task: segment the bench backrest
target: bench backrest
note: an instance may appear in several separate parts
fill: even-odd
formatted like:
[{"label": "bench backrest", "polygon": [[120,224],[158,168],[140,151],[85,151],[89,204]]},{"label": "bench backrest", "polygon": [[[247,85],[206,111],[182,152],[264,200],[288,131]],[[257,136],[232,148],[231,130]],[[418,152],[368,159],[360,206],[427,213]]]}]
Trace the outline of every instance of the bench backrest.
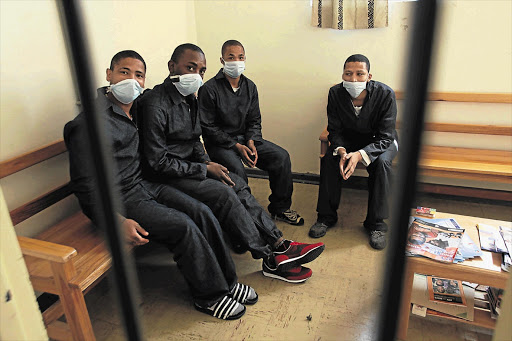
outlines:
[{"label": "bench backrest", "polygon": [[[16,173],[20,171],[59,155],[67,151],[64,141],[61,139],[59,140],[16,157],[0,162],[0,179]],[[13,224],[16,225],[47,208],[65,198],[72,193],[70,184],[66,183],[30,201],[11,211],[10,214]]]}]

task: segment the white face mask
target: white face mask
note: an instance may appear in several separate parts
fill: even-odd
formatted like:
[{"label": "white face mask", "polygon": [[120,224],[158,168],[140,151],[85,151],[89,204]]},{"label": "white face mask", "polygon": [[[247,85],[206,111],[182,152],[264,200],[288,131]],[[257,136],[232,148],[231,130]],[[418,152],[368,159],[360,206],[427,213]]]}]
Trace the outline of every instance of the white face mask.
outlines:
[{"label": "white face mask", "polygon": [[360,95],[362,91],[366,89],[366,85],[367,83],[366,81],[362,82],[351,82],[343,81],[343,86],[348,92],[350,94],[352,98],[356,98]]},{"label": "white face mask", "polygon": [[245,69],[245,61],[231,61],[227,62],[224,60],[224,73],[228,76],[235,79],[239,77]]},{"label": "white face mask", "polygon": [[132,102],[142,93],[144,89],[140,85],[135,79],[126,79],[115,84],[110,84],[110,91],[118,101],[124,104],[128,104]]},{"label": "white face mask", "polygon": [[192,74],[185,74],[179,76],[179,82],[173,82],[177,89],[183,96],[187,96],[198,91],[199,87],[204,83],[200,75],[196,73]]}]

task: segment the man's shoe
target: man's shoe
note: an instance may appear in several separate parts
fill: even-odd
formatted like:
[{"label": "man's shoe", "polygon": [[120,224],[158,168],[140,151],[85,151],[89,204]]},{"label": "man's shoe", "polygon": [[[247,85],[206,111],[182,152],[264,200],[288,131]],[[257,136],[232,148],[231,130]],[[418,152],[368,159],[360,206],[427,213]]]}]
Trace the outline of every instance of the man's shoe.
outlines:
[{"label": "man's shoe", "polygon": [[263,274],[264,276],[281,280],[291,283],[300,283],[304,282],[312,276],[312,270],[306,267],[300,266],[290,269],[285,271],[279,268],[271,268],[264,260],[263,265]]},{"label": "man's shoe", "polygon": [[380,250],[385,248],[386,246],[386,232],[385,232],[378,230],[371,230],[369,239],[370,239],[369,243],[372,248]]},{"label": "man's shoe", "polygon": [[282,244],[273,253],[276,268],[284,271],[312,261],[318,257],[322,253],[325,248],[324,243],[307,244],[295,242],[290,240],[284,240]]},{"label": "man's shoe", "polygon": [[316,221],[311,227],[309,231],[309,236],[313,238],[318,238],[323,237],[326,233],[326,232],[329,227],[328,225],[322,222]]},{"label": "man's shoe", "polygon": [[289,209],[280,213],[272,213],[272,218],[277,220],[286,222],[292,225],[300,226],[304,224],[304,220],[296,211]]}]

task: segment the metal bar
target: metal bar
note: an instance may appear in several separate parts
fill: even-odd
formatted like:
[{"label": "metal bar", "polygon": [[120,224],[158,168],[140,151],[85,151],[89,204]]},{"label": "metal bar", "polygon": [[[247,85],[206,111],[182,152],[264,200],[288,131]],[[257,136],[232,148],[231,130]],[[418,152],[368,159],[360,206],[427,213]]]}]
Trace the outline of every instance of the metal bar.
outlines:
[{"label": "metal bar", "polygon": [[437,10],[437,2],[433,0],[420,0],[416,5],[414,17],[414,27],[409,48],[409,58],[406,83],[407,95],[405,99],[400,149],[400,161],[398,173],[395,179],[391,215],[391,226],[384,275],[384,288],[377,331],[378,340],[395,340],[405,266],[405,248],[411,205],[414,201],[416,189],[417,165],[421,142],[423,127],[432,49]]},{"label": "metal bar", "polygon": [[82,105],[87,118],[88,140],[83,142],[90,144],[92,158],[98,190],[98,225],[105,233],[112,257],[115,279],[114,284],[124,323],[127,340],[141,340],[141,328],[136,308],[134,294],[137,290],[137,279],[133,271],[133,260],[125,251],[124,236],[120,228],[116,211],[120,213],[120,205],[114,190],[113,169],[111,158],[107,152],[107,142],[100,124],[100,111],[96,108],[95,101],[96,94],[92,77],[93,73],[89,57],[90,56],[80,8],[77,0],[56,0],[57,6],[59,11],[61,26],[67,42],[68,58],[74,74],[75,83],[78,88]]}]

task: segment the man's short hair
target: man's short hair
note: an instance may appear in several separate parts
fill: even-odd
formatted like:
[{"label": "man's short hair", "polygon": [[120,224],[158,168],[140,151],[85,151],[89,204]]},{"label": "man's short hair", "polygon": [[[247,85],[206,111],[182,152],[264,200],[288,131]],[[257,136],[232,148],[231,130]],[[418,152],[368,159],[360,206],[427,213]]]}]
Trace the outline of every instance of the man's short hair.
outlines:
[{"label": "man's short hair", "polygon": [[177,63],[186,50],[190,50],[198,52],[204,55],[204,53],[201,48],[196,45],[189,43],[184,43],[186,44],[182,44],[175,48],[175,49],[170,59],[170,61]]},{"label": "man's short hair", "polygon": [[223,56],[226,49],[231,46],[241,46],[244,51],[245,54],[245,49],[244,47],[239,41],[235,40],[227,40],[222,46],[221,51],[221,55]]},{"label": "man's short hair", "polygon": [[361,54],[354,54],[347,58],[344,64],[344,66],[343,68],[345,69],[346,64],[350,62],[362,62],[366,63],[367,70],[369,73],[370,69],[370,63],[367,57]]},{"label": "man's short hair", "polygon": [[113,70],[115,65],[119,63],[122,59],[129,58],[133,58],[139,60],[143,63],[144,67],[144,71],[146,71],[146,64],[144,60],[140,54],[132,50],[125,50],[119,52],[115,54],[111,61],[110,65],[110,69]]}]

